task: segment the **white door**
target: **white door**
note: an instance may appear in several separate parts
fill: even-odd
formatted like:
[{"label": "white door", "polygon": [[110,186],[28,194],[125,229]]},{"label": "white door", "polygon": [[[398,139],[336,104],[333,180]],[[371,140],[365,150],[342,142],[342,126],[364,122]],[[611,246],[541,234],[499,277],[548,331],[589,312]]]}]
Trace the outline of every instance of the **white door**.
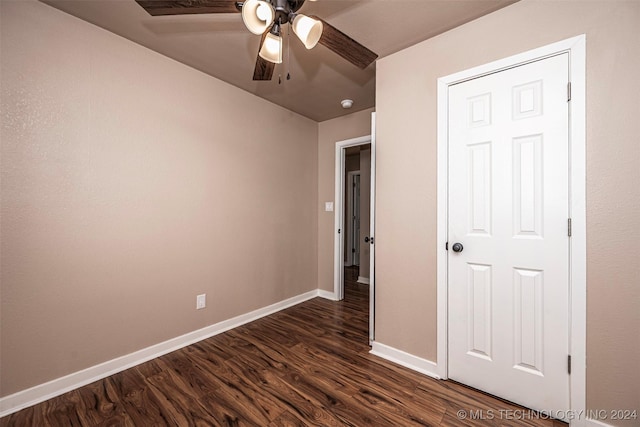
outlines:
[{"label": "white door", "polygon": [[569,182],[567,85],[569,80],[568,54],[562,54],[451,86],[449,90],[449,130],[448,326],[449,378],[537,410],[557,410],[569,408],[568,350],[569,346],[569,245],[568,226]]}]

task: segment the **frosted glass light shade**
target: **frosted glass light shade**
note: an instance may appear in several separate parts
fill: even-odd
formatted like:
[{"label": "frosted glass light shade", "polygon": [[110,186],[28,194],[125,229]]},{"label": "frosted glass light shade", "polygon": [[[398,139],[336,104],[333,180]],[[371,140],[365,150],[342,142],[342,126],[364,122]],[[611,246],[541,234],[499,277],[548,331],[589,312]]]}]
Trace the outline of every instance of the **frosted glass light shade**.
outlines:
[{"label": "frosted glass light shade", "polygon": [[292,28],[294,32],[303,43],[307,49],[311,49],[316,46],[323,32],[323,25],[321,21],[314,19],[302,14],[297,14],[292,23]]},{"label": "frosted glass light shade", "polygon": [[275,16],[275,12],[272,6],[268,2],[260,0],[246,0],[242,7],[242,18],[245,25],[249,31],[257,35],[261,35],[270,27],[274,20]]},{"label": "frosted glass light shade", "polygon": [[282,63],[282,37],[275,35],[270,32],[266,36],[264,40],[263,44],[259,52],[259,56],[268,61],[278,64]]}]

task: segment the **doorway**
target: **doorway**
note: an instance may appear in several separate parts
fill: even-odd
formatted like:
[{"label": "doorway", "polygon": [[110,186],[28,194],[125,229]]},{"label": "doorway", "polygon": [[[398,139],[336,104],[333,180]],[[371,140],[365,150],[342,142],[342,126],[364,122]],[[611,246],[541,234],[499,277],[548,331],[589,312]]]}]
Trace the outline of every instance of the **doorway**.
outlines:
[{"label": "doorway", "polygon": [[[374,135],[336,142],[335,185],[334,259],[334,295],[336,300],[344,299],[345,265],[348,258],[345,250],[350,231],[353,240],[358,240],[359,249],[358,272],[358,283],[369,285],[369,342],[373,342],[374,336],[375,302],[375,240],[374,236],[375,198],[375,140]],[[358,203],[360,213],[358,222],[359,232],[355,233],[352,216],[347,219],[349,195],[347,183],[349,174],[346,169],[347,150],[359,153],[359,190],[360,195]],[[374,127],[375,113],[372,113],[372,129]]]},{"label": "doorway", "polygon": [[442,246],[438,253],[438,369],[442,378],[451,378],[531,408],[544,411],[567,410],[579,411],[585,407],[586,292],[584,90],[584,35],[440,79],[438,97],[438,243]]}]

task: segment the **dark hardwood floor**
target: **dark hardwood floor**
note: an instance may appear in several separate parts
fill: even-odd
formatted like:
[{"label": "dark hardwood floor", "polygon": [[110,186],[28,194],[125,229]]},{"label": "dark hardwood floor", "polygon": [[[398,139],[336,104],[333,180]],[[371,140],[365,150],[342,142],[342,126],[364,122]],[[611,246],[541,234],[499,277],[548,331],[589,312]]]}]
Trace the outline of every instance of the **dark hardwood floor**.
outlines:
[{"label": "dark hardwood floor", "polygon": [[[346,269],[345,300],[339,303],[317,298],[166,355],[3,418],[0,422],[2,426],[314,426],[500,426],[504,425],[567,426],[555,420],[513,419],[521,408],[453,382],[435,380],[371,355],[367,340],[368,318],[368,286],[357,284],[357,269]],[[490,419],[470,419],[472,412],[483,416]],[[466,411],[467,419],[460,418],[457,411]]]}]

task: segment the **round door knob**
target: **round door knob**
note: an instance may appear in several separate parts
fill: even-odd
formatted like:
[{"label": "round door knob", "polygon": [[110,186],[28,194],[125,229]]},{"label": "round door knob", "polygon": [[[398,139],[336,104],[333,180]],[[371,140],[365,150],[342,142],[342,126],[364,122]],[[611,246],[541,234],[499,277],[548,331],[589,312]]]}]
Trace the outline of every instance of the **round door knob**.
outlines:
[{"label": "round door knob", "polygon": [[367,244],[369,241],[369,237],[368,236],[364,238],[364,240]]},{"label": "round door knob", "polygon": [[455,252],[462,252],[463,250],[463,245],[460,243],[454,243],[452,247],[452,250]]}]

